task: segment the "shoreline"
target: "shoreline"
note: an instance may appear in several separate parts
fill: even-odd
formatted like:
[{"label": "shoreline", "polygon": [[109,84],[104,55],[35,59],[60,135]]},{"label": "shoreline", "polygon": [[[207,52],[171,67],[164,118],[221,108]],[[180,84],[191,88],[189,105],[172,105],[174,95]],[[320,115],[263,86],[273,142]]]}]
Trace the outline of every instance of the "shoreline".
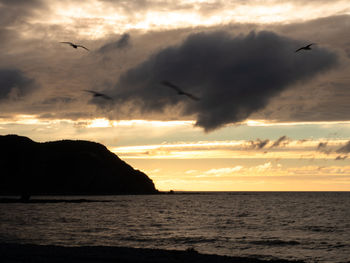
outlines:
[{"label": "shoreline", "polygon": [[273,263],[286,263],[290,262],[299,263],[303,261],[277,259],[265,260],[247,257],[235,257],[207,254],[201,254],[193,249],[183,250],[170,250],[141,248],[119,247],[97,246],[65,247],[61,246],[45,245],[20,244],[8,243],[0,243],[0,253],[2,262],[7,263],[37,262],[38,263],[44,262],[67,263],[87,263],[110,262],[141,263],[187,263],[185,262],[197,263],[264,263],[268,262]]}]

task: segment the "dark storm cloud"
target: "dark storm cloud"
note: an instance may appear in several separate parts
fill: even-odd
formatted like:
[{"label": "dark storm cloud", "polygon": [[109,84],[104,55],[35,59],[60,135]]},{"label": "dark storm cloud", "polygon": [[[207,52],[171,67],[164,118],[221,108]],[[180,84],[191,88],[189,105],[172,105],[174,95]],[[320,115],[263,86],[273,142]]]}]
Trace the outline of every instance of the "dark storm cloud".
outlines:
[{"label": "dark storm cloud", "polygon": [[48,98],[41,101],[40,104],[45,105],[50,105],[63,104],[67,104],[72,103],[78,100],[76,98],[64,97],[55,97],[53,98]]},{"label": "dark storm cloud", "polygon": [[122,49],[128,47],[130,44],[130,35],[126,33],[122,35],[117,41],[109,43],[104,45],[100,48],[98,50],[99,53],[103,53],[110,52],[110,51]]},{"label": "dark storm cloud", "polygon": [[271,146],[270,148],[279,147],[282,143],[284,147],[285,146],[289,143],[289,138],[286,136],[282,136],[274,142]]},{"label": "dark storm cloud", "polygon": [[315,121],[345,121],[349,119],[350,104],[348,102],[350,98],[350,89],[347,88],[350,82],[349,75],[350,66],[348,57],[349,51],[350,35],[348,31],[350,20],[350,15],[340,15],[338,16],[333,16],[295,23],[268,25],[268,28],[278,33],[290,38],[304,40],[302,45],[306,45],[309,42],[315,42],[319,48],[329,48],[337,52],[340,66],[326,74],[319,75],[310,82],[296,84],[294,89],[287,89],[278,96],[272,99],[268,105],[262,110],[253,114],[250,118],[255,119],[268,119],[276,121],[304,122]]},{"label": "dark storm cloud", "polygon": [[345,145],[336,150],[336,153],[350,153],[350,141],[348,141]]},{"label": "dark storm cloud", "polygon": [[0,37],[1,41],[0,46],[3,46],[5,42],[6,43],[9,40],[14,38],[15,36],[14,32],[5,28],[1,28],[0,26]]},{"label": "dark storm cloud", "polygon": [[11,99],[18,99],[25,96],[29,94],[37,88],[35,84],[33,79],[27,78],[20,70],[14,69],[0,69],[0,101]]},{"label": "dark storm cloud", "polygon": [[18,41],[18,37],[22,32],[23,28],[20,26],[28,26],[28,18],[35,15],[35,12],[40,9],[45,7],[42,1],[36,0],[12,0],[0,0],[0,47],[2,47],[6,44],[12,41]]},{"label": "dark storm cloud", "polygon": [[[304,42],[298,41],[283,37],[271,32],[263,31],[258,33],[252,32],[247,35],[240,35],[235,37],[223,31],[215,31],[208,33],[198,33],[190,35],[182,44],[166,48],[151,56],[144,62],[126,72],[119,80],[114,90],[110,91],[118,105],[134,103],[134,110],[139,111],[145,115],[156,112],[163,112],[167,107],[182,104],[183,109],[182,116],[197,116],[196,125],[202,127],[207,131],[213,130],[226,124],[243,121],[253,113],[263,108],[269,103],[270,99],[298,81],[310,79],[317,74],[331,68],[337,64],[337,58],[335,54],[317,46],[310,52],[303,52],[295,53],[296,48],[300,47]],[[164,80],[173,83],[185,91],[201,98],[201,101],[194,101],[182,96],[178,96],[174,91],[160,84]]]},{"label": "dark storm cloud", "polygon": [[3,27],[9,25],[9,24],[20,23],[24,22],[25,17],[31,15],[33,11],[39,8],[44,6],[43,2],[39,0],[0,0],[0,27]]}]

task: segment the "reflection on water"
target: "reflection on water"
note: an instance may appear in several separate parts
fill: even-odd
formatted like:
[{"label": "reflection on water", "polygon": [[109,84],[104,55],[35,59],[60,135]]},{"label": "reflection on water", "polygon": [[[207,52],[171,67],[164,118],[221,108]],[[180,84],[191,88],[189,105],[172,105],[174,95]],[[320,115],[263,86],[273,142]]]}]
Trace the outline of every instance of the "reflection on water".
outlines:
[{"label": "reflection on water", "polygon": [[[65,197],[67,199],[86,199],[100,202],[68,202],[0,203],[0,242],[8,242],[72,246],[93,245],[175,249],[195,248],[198,252],[238,256],[271,257],[326,262],[344,262],[348,260],[350,249],[349,239],[350,233],[350,193],[238,193],[229,193],[186,194],[139,196]],[[62,196],[50,199],[62,199]]]}]

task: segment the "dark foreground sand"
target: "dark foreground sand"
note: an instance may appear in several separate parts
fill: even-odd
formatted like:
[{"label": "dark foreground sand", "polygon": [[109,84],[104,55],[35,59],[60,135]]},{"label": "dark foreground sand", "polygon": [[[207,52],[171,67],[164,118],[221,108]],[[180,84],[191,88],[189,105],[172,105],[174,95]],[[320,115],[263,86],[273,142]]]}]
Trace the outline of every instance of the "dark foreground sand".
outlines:
[{"label": "dark foreground sand", "polygon": [[92,247],[71,247],[49,246],[30,245],[8,244],[0,244],[0,262],[7,263],[16,263],[20,262],[33,263],[53,262],[56,263],[84,263],[109,263],[107,262],[148,263],[152,262],[159,263],[178,263],[182,262],[201,263],[239,263],[288,262],[302,262],[298,261],[273,260],[267,261],[250,258],[233,257],[213,255],[200,254],[195,251],[179,251],[171,250],[149,249],[142,249],[118,247],[104,247],[100,246]]}]

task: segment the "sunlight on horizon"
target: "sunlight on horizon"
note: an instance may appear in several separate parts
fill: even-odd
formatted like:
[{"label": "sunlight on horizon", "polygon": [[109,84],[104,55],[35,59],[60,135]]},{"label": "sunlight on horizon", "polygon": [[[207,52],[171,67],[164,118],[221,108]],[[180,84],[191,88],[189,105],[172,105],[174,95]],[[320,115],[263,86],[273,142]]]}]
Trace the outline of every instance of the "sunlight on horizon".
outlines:
[{"label": "sunlight on horizon", "polygon": [[[42,119],[35,115],[16,115],[11,118],[0,118],[0,128],[4,131],[10,127],[18,134],[24,134],[33,139],[41,138],[38,141],[48,141],[66,139],[74,139],[96,141],[104,144],[107,148],[136,169],[143,171],[154,181],[157,188],[166,191],[173,189],[177,190],[210,191],[218,190],[233,191],[311,190],[344,190],[349,189],[350,166],[347,151],[342,152],[338,150],[348,144],[348,137],[320,137],[301,139],[280,137],[280,143],[276,144],[278,138],[273,139],[269,136],[251,139],[219,140],[221,132],[225,133],[225,129],[230,132],[238,127],[266,129],[278,129],[282,127],[309,127],[313,130],[315,125],[321,127],[336,127],[336,131],[340,130],[339,123],[344,128],[349,126],[350,122],[327,122],[281,123],[262,120],[247,120],[243,123],[229,125],[210,139],[206,136],[201,137],[207,140],[202,140],[196,137],[176,137],[179,132],[187,132],[190,136],[194,131],[198,135],[204,135],[203,130],[194,127],[195,121],[182,121],[126,120],[115,121],[104,118],[80,119],[75,121],[67,119]],[[150,139],[156,138],[160,139],[169,132],[174,133],[174,138],[182,138],[170,142],[164,139],[158,143],[150,143]],[[145,139],[148,138],[147,144],[142,144]],[[135,141],[127,141],[135,137]],[[173,162],[177,162],[172,165],[166,165]]]},{"label": "sunlight on horizon", "polygon": [[[84,127],[89,128],[118,127],[116,126],[141,126],[168,127],[184,126],[193,127],[197,121],[193,120],[148,120],[144,119],[116,120],[111,120],[104,117],[85,119],[79,119],[75,120],[67,118],[62,119],[58,118],[41,118],[37,115],[25,114],[18,114],[13,116],[5,117],[0,117],[0,125],[4,125],[13,123],[17,123],[27,125],[33,124],[44,125],[51,123],[67,122],[74,123],[85,123]],[[258,119],[248,119],[241,122],[225,125],[228,127],[233,126],[246,125],[252,127],[287,126],[316,125],[330,125],[345,124],[350,126],[350,121],[318,121],[288,122],[268,120]]]},{"label": "sunlight on horizon", "polygon": [[[350,185],[350,165],[339,166],[335,165],[324,167],[311,163],[298,166],[299,167],[285,166],[278,162],[261,160],[254,164],[244,163],[228,166],[212,161],[210,165],[206,166],[189,164],[187,161],[181,165],[154,169],[150,168],[141,170],[152,179],[158,189],[162,191],[176,190],[193,191],[292,191],[320,191],[324,190],[333,191],[346,191]],[[129,160],[134,166],[138,166],[138,160]],[[182,162],[178,159],[176,163]],[[152,162],[158,163],[153,160]]]}]

